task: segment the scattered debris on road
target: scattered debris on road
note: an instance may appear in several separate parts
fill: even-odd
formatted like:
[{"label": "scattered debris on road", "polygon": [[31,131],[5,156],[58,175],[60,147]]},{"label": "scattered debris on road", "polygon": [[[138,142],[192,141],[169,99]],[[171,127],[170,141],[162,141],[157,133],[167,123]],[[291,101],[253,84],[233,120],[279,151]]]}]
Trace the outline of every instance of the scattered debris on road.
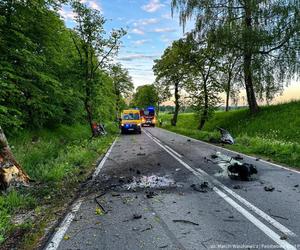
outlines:
[{"label": "scattered debris on road", "polygon": [[137,153],[137,156],[145,156],[147,154],[143,153]]},{"label": "scattered debris on road", "polygon": [[194,225],[199,226],[199,224],[188,220],[178,219],[177,220],[173,220],[174,223],[182,223]]},{"label": "scattered debris on road", "polygon": [[269,186],[265,186],[264,189],[265,191],[270,192],[272,192],[276,189],[272,186],[270,184]]},{"label": "scattered debris on road", "polygon": [[207,193],[210,188],[208,184],[208,182],[204,182],[200,184],[192,184],[191,187],[192,189],[198,192]]},{"label": "scattered debris on road", "polygon": [[150,224],[145,228],[143,229],[139,232],[144,232],[152,229],[153,228],[152,224]]},{"label": "scattered debris on road", "polygon": [[159,195],[153,191],[147,191],[145,192],[146,194],[146,198],[150,199],[151,198],[152,198],[157,195]]},{"label": "scattered debris on road", "polygon": [[218,157],[218,155],[214,154],[212,154],[211,157],[213,159],[217,159]]},{"label": "scattered debris on road", "polygon": [[235,185],[234,184],[233,189],[241,189],[241,186],[239,185]]},{"label": "scattered debris on road", "polygon": [[175,181],[168,176],[164,176],[160,177],[156,175],[150,175],[152,176],[148,176],[134,177],[133,178],[132,182],[125,185],[125,187],[127,190],[131,190],[137,188],[156,188],[171,187],[175,187],[176,185]]},{"label": "scattered debris on road", "polygon": [[228,171],[229,177],[234,179],[237,178],[238,178],[243,181],[249,181],[251,176],[254,174],[257,174],[257,170],[255,166],[251,164],[245,163],[239,163],[235,162],[235,163],[229,165],[228,167]]},{"label": "scattered debris on road", "polygon": [[162,249],[164,248],[167,248],[168,246],[169,245],[165,245],[158,247]]},{"label": "scattered debris on road", "polygon": [[243,160],[244,159],[241,155],[237,154],[237,155],[233,157],[233,159],[238,161],[239,160]]},{"label": "scattered debris on road", "polygon": [[270,216],[282,219],[287,220],[288,220],[288,218],[281,216],[270,214]]},{"label": "scattered debris on road", "polygon": [[102,215],[103,213],[106,214],[107,212],[100,202],[98,201],[98,197],[99,198],[105,195],[107,193],[105,192],[102,193],[94,198],[94,200],[98,205],[100,208],[96,208],[95,213],[98,215]]},{"label": "scattered debris on road", "polygon": [[222,143],[231,144],[231,145],[234,144],[234,140],[230,133],[226,130],[222,128],[217,127],[219,128],[216,128],[220,131],[221,135],[221,139],[220,139]]},{"label": "scattered debris on road", "polygon": [[141,219],[142,217],[142,215],[140,214],[133,214],[133,219]]},{"label": "scattered debris on road", "polygon": [[95,214],[98,215],[103,215],[104,214],[104,210],[98,207],[95,209]]},{"label": "scattered debris on road", "polygon": [[283,235],[279,238],[282,240],[287,240],[289,238],[285,235]]}]

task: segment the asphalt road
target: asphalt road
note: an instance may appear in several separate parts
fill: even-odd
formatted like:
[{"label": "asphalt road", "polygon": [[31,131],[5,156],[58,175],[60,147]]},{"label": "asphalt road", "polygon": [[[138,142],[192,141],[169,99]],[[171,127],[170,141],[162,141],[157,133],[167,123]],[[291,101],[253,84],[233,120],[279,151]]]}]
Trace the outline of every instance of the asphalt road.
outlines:
[{"label": "asphalt road", "polygon": [[[257,167],[258,173],[251,181],[232,180],[227,175],[225,157],[233,157],[237,154],[208,144],[156,128],[144,128],[142,135],[123,135],[117,140],[100,165],[94,177],[95,181],[86,194],[74,204],[73,211],[69,213],[48,244],[46,249],[196,249],[300,249],[300,173],[286,169],[252,158],[243,156],[241,162],[252,163]],[[274,187],[274,191],[264,191],[266,187]],[[218,158],[212,159],[211,154],[217,154]],[[98,205],[103,206],[104,212]]]}]

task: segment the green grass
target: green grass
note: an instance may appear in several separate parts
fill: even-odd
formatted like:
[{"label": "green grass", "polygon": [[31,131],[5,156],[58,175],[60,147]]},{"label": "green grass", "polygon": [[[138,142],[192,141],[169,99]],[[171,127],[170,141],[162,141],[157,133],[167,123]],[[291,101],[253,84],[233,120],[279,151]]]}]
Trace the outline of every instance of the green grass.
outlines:
[{"label": "green grass", "polygon": [[184,113],[180,114],[177,126],[173,128],[170,124],[171,114],[161,114],[161,118],[163,122],[163,128],[198,139],[208,141],[219,138],[219,133],[215,127],[221,127],[226,129],[233,135],[236,140],[236,144],[231,146],[225,146],[231,149],[252,155],[256,155],[281,163],[294,167],[300,167],[300,101],[293,101],[293,102],[277,105],[262,107],[259,113],[255,116],[251,116],[248,110],[239,110],[227,112],[216,112],[214,116],[208,121],[202,131],[197,130],[198,119],[196,115],[191,113]]},{"label": "green grass", "polygon": [[[20,188],[0,195],[0,243],[3,243],[7,237],[20,227],[25,225],[16,226],[11,222],[14,215],[20,212],[31,210],[35,210],[37,215],[36,219],[42,218],[45,219],[45,214],[49,213],[53,215],[51,208],[56,209],[71,199],[80,182],[85,180],[95,166],[93,164],[100,155],[105,152],[109,145],[117,135],[118,129],[115,124],[110,124],[106,127],[110,135],[94,139],[90,139],[90,131],[88,126],[78,124],[71,127],[65,126],[61,126],[54,130],[25,131],[12,138],[8,138],[13,151],[16,158],[29,175],[35,182],[28,188]],[[33,236],[27,238],[27,244],[32,244],[35,239]],[[38,221],[33,222],[36,228],[39,224]],[[44,205],[48,209],[43,209]],[[28,229],[30,234],[30,228],[26,228]]]}]

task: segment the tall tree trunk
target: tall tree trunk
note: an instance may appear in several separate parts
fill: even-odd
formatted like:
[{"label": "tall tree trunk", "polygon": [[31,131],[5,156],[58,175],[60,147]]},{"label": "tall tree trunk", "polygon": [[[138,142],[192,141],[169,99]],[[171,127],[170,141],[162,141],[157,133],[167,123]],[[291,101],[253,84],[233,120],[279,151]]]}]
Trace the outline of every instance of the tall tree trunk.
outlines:
[{"label": "tall tree trunk", "polygon": [[175,89],[174,93],[175,101],[175,109],[173,117],[171,120],[171,124],[172,126],[176,126],[177,122],[178,115],[180,107],[179,100],[180,96],[179,93],[179,89],[178,82],[175,82]]},{"label": "tall tree trunk", "polygon": [[26,186],[29,182],[30,178],[18,163],[15,159],[8,144],[7,140],[1,126],[0,127],[0,189],[4,189],[8,188],[11,183],[12,182],[21,183]]},{"label": "tall tree trunk", "polygon": [[204,95],[204,106],[203,111],[200,118],[200,122],[198,128],[200,130],[202,130],[205,124],[205,123],[208,119],[209,106],[208,102],[209,102],[207,86],[207,81],[204,81],[203,89]]},{"label": "tall tree trunk", "polygon": [[259,108],[256,99],[253,83],[252,69],[251,65],[252,55],[250,54],[245,54],[244,57],[244,74],[246,90],[248,104],[249,106],[250,112],[253,114],[257,113],[259,110]]},{"label": "tall tree trunk", "polygon": [[230,97],[231,85],[231,73],[229,73],[229,78],[227,83],[226,96],[226,106],[225,111],[228,112],[229,110],[229,101]]},{"label": "tall tree trunk", "polygon": [[252,51],[251,37],[248,35],[251,34],[252,26],[252,12],[251,7],[252,9],[252,4],[250,0],[246,0],[245,3],[245,26],[246,30],[244,31],[246,35],[243,39],[244,39],[245,48],[244,49],[244,60],[243,64],[244,68],[244,75],[247,98],[247,99],[250,111],[253,114],[258,113],[259,109],[256,99],[253,83],[252,59],[253,54]]},{"label": "tall tree trunk", "polygon": [[91,102],[92,86],[92,74],[90,69],[91,69],[89,54],[89,46],[87,45],[86,44],[84,49],[85,57],[85,99],[84,104],[86,112],[87,118],[87,120],[90,126],[91,132],[93,137],[97,135],[96,134],[93,125],[93,115]]},{"label": "tall tree trunk", "polygon": [[121,113],[120,106],[120,101],[121,99],[120,94],[116,94],[116,119],[119,120],[120,116],[120,111]]}]

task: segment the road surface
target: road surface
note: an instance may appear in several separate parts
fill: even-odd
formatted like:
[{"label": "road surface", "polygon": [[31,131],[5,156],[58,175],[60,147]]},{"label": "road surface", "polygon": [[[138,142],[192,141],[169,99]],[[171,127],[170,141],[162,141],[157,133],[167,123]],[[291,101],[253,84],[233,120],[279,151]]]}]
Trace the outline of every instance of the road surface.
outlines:
[{"label": "road surface", "polygon": [[[226,157],[234,157],[236,153],[157,128],[144,128],[142,135],[123,135],[118,138],[94,174],[94,184],[89,188],[88,193],[74,203],[72,210],[66,217],[49,242],[46,249],[179,249],[300,249],[300,172],[285,169],[251,157],[243,156],[242,162],[252,163],[257,167],[258,173],[250,182],[229,179],[226,170]],[[274,191],[265,191],[264,187],[274,187]],[[211,154],[215,154],[219,157],[213,160]]]}]

